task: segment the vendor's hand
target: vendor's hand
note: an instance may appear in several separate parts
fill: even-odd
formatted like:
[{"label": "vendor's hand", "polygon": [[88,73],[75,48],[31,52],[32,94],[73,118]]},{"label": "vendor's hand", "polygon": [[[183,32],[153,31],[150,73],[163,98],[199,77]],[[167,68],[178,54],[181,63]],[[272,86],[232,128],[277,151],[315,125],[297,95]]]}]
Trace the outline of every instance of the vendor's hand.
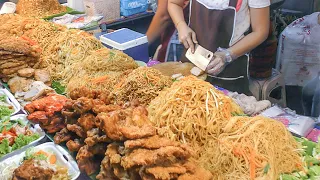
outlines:
[{"label": "vendor's hand", "polygon": [[192,53],[194,53],[195,49],[195,44],[199,43],[197,41],[195,32],[184,22],[180,23],[182,24],[177,25],[177,28],[179,36],[179,41],[183,44],[186,49],[188,49],[190,48]]},{"label": "vendor's hand", "polygon": [[225,53],[221,52],[216,52],[213,57],[212,59],[208,65],[206,69],[206,72],[210,75],[215,76],[221,73],[225,68],[227,64],[226,60],[226,56]]}]

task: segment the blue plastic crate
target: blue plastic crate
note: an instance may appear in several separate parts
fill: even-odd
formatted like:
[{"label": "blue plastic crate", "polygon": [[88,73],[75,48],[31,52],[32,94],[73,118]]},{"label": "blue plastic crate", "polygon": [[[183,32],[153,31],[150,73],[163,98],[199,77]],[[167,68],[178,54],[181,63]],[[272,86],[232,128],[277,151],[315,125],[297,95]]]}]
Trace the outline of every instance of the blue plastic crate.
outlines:
[{"label": "blue plastic crate", "polygon": [[130,16],[138,13],[145,12],[147,10],[148,6],[148,0],[121,0],[120,3],[120,12],[122,16]]}]

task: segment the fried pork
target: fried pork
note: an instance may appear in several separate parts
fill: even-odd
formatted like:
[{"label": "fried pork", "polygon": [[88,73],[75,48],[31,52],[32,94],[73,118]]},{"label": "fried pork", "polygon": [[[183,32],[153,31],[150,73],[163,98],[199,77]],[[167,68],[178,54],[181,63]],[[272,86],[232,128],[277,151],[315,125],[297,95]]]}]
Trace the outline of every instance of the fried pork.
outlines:
[{"label": "fried pork", "polygon": [[126,142],[124,144],[126,149],[142,148],[151,149],[158,149],[162,147],[171,146],[179,146],[179,143],[177,142],[172,141],[167,138],[161,137],[160,137],[157,135],[151,137],[140,139],[124,141]]}]

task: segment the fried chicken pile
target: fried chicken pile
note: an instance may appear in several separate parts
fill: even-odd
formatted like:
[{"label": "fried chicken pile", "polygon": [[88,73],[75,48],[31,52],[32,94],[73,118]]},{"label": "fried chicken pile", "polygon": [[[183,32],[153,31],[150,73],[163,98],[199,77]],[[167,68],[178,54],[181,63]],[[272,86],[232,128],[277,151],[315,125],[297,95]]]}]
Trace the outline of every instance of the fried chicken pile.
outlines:
[{"label": "fried chicken pile", "polygon": [[98,180],[117,179],[128,179],[159,180],[171,180],[169,179],[188,180],[198,179],[201,180],[209,180],[213,178],[211,172],[199,167],[189,159],[192,155],[191,149],[186,145],[176,142],[174,142],[168,139],[155,135],[153,136],[135,140],[128,140],[123,143],[115,143],[109,144],[103,160],[100,167],[101,169],[97,177]]},{"label": "fried chicken pile", "polygon": [[34,123],[39,123],[41,127],[47,131],[49,133],[53,133],[57,132],[66,127],[65,118],[62,116],[61,111],[63,108],[65,104],[68,99],[64,96],[56,94],[48,94],[46,97],[33,101],[25,106],[24,109],[30,113],[27,118],[28,118],[28,120]]},{"label": "fried chicken pile", "polygon": [[46,124],[50,116],[58,113],[64,120],[65,124],[61,130],[54,135],[54,142],[57,144],[65,143],[69,150],[77,153],[76,158],[80,170],[89,175],[93,174],[101,168],[97,179],[101,180],[118,179],[141,179],[156,180],[178,179],[182,180],[187,179],[196,179],[207,180],[212,179],[211,173],[199,167],[189,159],[193,154],[189,146],[158,136],[156,129],[149,120],[146,108],[137,101],[119,105],[111,103],[108,94],[97,91],[84,88],[79,88],[70,93],[71,99],[63,98],[63,103],[55,105],[53,108],[51,103],[44,107],[42,103],[47,101],[52,102],[48,99],[35,101],[31,104],[25,107],[31,113],[28,118],[34,122],[40,122]]}]

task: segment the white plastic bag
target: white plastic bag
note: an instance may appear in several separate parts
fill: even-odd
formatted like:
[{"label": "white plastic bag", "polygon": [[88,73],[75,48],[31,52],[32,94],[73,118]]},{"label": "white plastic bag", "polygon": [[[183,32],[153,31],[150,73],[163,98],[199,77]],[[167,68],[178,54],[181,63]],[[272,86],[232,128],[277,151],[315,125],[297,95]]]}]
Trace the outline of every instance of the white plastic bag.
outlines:
[{"label": "white plastic bag", "polygon": [[284,76],[286,85],[294,85],[303,86],[314,77],[316,76],[320,68],[320,13],[318,12],[299,19],[290,24],[282,33],[279,39],[279,43],[277,57],[277,68]]}]

